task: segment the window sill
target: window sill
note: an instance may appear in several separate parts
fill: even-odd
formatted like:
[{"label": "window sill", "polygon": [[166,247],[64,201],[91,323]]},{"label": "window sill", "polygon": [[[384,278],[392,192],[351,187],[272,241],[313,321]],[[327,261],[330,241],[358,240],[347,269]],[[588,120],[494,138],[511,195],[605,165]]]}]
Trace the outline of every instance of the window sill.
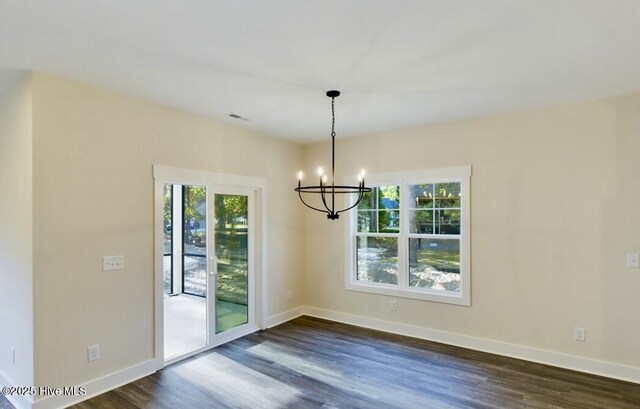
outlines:
[{"label": "window sill", "polygon": [[352,282],[345,285],[346,290],[398,297],[452,304],[464,306],[471,306],[470,297],[461,293],[432,290],[417,290],[406,288],[395,288],[395,286],[381,284],[356,283]]}]

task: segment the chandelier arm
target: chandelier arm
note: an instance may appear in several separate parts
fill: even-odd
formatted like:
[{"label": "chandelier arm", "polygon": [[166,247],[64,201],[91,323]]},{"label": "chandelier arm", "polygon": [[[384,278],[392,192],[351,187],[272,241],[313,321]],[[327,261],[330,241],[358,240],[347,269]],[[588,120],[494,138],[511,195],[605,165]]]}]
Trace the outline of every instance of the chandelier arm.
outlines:
[{"label": "chandelier arm", "polygon": [[320,193],[323,204],[329,214],[334,214],[334,211],[328,207],[325,196],[326,192],[326,188],[325,187],[321,185],[321,193]]},{"label": "chandelier arm", "polygon": [[332,187],[331,199],[332,205],[332,209],[335,209],[335,182],[334,185]]},{"label": "chandelier arm", "polygon": [[341,210],[335,213],[337,214],[347,211],[357,206],[362,200],[364,196],[365,192],[363,189],[361,192],[360,190],[359,196],[355,203],[351,206],[347,208]]},{"label": "chandelier arm", "polygon": [[299,197],[302,203],[307,207],[314,210],[321,212],[326,213],[326,211],[322,209],[314,207],[310,205],[305,202],[300,191],[298,191]]}]

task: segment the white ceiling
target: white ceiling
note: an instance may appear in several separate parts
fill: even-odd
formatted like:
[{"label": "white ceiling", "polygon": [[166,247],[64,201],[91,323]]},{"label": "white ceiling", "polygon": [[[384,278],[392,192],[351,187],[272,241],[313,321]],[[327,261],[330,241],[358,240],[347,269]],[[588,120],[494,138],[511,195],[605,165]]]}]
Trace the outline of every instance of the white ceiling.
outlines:
[{"label": "white ceiling", "polygon": [[[330,106],[324,91],[335,88],[344,94],[336,100],[338,137],[359,135],[547,104],[640,92],[640,0],[332,0],[328,1],[294,0],[132,0],[0,0],[0,67],[38,70],[101,86],[302,143],[329,140]],[[248,122],[225,117],[230,112],[250,118]]]}]

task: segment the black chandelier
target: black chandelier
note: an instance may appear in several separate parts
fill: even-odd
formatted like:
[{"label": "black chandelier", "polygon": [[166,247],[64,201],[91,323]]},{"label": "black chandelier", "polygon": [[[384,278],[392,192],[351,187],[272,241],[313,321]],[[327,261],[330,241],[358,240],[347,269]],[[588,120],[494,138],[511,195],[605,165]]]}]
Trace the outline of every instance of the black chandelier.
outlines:
[{"label": "black chandelier", "polygon": [[[314,210],[321,212],[326,213],[328,219],[335,220],[339,218],[339,214],[355,207],[362,201],[364,194],[372,191],[372,189],[365,187],[365,183],[364,179],[365,173],[363,169],[358,177],[358,186],[339,185],[335,185],[335,98],[339,96],[341,92],[334,90],[326,91],[326,95],[331,98],[332,118],[332,129],[331,133],[332,143],[332,156],[331,185],[327,185],[328,178],[323,169],[318,167],[318,174],[320,181],[320,185],[302,186],[301,182],[304,175],[301,170],[298,174],[298,185],[295,189],[304,205]],[[358,195],[357,200],[350,206],[343,209],[336,210],[335,205],[335,200],[336,194],[352,194],[354,193]],[[308,193],[319,194],[324,208],[319,208],[312,206],[305,202],[303,195]]]}]

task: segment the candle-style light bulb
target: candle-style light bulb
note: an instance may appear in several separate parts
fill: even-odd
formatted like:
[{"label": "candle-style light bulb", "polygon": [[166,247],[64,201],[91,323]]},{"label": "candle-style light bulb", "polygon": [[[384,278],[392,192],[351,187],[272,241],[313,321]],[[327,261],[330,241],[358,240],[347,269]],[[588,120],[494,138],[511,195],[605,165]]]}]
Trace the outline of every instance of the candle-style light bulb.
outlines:
[{"label": "candle-style light bulb", "polygon": [[366,175],[365,169],[361,169],[361,170],[358,176],[359,185],[364,186],[364,181],[365,173]]},{"label": "candle-style light bulb", "polygon": [[299,171],[297,175],[298,176],[298,180],[302,180],[304,176],[304,173],[301,171]]},{"label": "candle-style light bulb", "polygon": [[324,171],[322,167],[318,167],[317,170],[317,172],[318,176],[322,177],[324,175]]},{"label": "candle-style light bulb", "polygon": [[325,183],[327,182],[327,176],[326,174],[322,176],[322,182]]}]

